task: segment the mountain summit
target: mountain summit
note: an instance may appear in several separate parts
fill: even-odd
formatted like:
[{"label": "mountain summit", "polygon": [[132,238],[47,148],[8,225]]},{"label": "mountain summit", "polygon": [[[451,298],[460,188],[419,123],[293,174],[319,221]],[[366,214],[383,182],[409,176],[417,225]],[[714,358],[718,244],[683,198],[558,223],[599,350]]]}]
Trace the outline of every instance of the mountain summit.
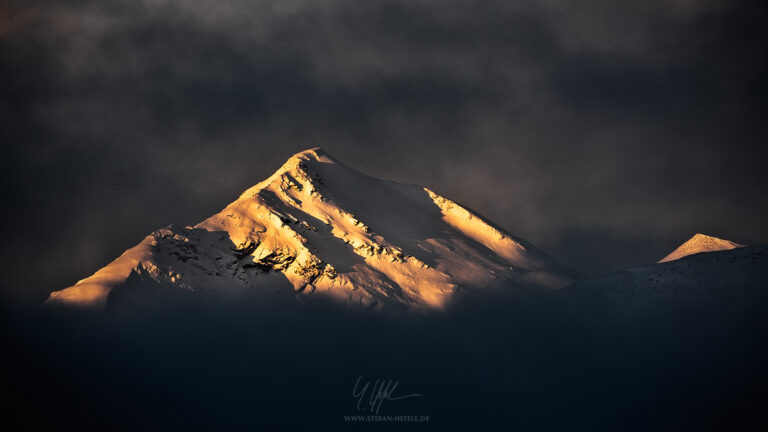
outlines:
[{"label": "mountain summit", "polygon": [[52,293],[46,304],[61,304],[100,309],[131,300],[149,303],[156,293],[196,293],[228,298],[246,293],[255,295],[281,293],[305,298],[322,297],[342,302],[380,308],[393,303],[411,308],[442,308],[459,293],[470,294],[490,290],[551,290],[570,284],[576,274],[524,240],[517,238],[470,210],[426,188],[376,179],[351,169],[319,147],[296,154],[267,179],[249,189],[219,213],[192,227],[169,227],[156,231],[105,267],[71,287]]},{"label": "mountain summit", "polygon": [[704,252],[709,252],[729,250],[744,246],[727,240],[726,240],[698,233],[692,237],[681,245],[675,250],[659,261],[661,263],[676,260],[688,255]]}]

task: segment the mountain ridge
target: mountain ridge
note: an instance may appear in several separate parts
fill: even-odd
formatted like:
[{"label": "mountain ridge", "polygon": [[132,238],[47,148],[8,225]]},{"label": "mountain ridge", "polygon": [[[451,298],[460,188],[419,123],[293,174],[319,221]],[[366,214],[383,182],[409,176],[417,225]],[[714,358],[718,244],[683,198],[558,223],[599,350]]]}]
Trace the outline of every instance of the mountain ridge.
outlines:
[{"label": "mountain ridge", "polygon": [[156,231],[108,265],[71,287],[52,293],[46,304],[62,304],[101,309],[113,298],[131,297],[131,292],[148,292],[126,282],[140,280],[143,286],[156,284],[181,292],[196,292],[228,297],[250,292],[278,291],[292,293],[302,298],[322,296],[343,302],[378,308],[395,304],[413,308],[443,308],[459,294],[512,287],[520,292],[557,289],[570,283],[579,275],[524,240],[491,223],[477,213],[427,188],[370,177],[349,167],[322,149],[314,148],[294,154],[274,174],[246,190],[223,210],[192,227],[176,228],[171,226]]},{"label": "mountain ridge", "polygon": [[728,240],[727,240],[699,233],[696,233],[690,238],[662,259],[657,262],[662,263],[679,259],[686,256],[698,253],[729,250],[745,246]]}]

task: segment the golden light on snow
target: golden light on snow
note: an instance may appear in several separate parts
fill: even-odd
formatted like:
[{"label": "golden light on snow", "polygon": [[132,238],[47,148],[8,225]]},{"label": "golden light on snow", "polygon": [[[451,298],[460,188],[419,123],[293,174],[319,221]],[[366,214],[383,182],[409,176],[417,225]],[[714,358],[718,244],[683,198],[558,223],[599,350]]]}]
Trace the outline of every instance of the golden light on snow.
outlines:
[{"label": "golden light on snow", "polygon": [[660,263],[667,262],[679,259],[686,256],[702,252],[709,252],[727,250],[743,247],[742,245],[726,240],[701,234],[696,234],[665,257],[658,262]]},{"label": "golden light on snow", "polygon": [[138,271],[153,280],[191,291],[202,290],[228,295],[249,291],[267,290],[286,281],[297,295],[329,297],[338,301],[376,308],[393,301],[414,308],[442,308],[455,296],[459,286],[465,291],[494,289],[512,284],[530,289],[551,289],[566,285],[571,280],[566,269],[538,250],[489,223],[478,215],[429,189],[371,178],[344,165],[319,148],[293,155],[273,176],[246,191],[225,209],[194,227],[160,229],[105,268],[74,286],[54,294],[49,301],[103,306],[111,289]]}]

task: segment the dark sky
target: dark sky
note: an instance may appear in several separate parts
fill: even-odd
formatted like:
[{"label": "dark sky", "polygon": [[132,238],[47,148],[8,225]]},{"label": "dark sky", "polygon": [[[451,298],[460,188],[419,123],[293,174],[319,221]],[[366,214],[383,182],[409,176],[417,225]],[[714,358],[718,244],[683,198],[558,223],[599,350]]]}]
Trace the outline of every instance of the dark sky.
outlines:
[{"label": "dark sky", "polygon": [[766,145],[768,134],[768,30],[764,2],[720,0],[536,1],[178,0],[112,0],[30,1],[0,0],[0,129],[3,209],[0,283],[5,295],[34,302],[93,273],[159,226],[193,224],[218,211],[245,189],[271,174],[292,153],[319,145],[350,165],[374,176],[424,185],[465,204],[589,275],[656,261],[697,231],[749,244],[768,242]]}]

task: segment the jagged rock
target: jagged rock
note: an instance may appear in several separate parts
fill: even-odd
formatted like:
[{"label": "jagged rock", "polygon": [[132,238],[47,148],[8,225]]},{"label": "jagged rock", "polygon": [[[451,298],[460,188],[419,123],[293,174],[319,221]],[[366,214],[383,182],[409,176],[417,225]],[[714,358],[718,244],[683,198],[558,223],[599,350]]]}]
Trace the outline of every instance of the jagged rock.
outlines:
[{"label": "jagged rock", "polygon": [[237,258],[240,259],[252,254],[259,245],[259,241],[254,241],[249,239],[239,245],[232,250]]}]

